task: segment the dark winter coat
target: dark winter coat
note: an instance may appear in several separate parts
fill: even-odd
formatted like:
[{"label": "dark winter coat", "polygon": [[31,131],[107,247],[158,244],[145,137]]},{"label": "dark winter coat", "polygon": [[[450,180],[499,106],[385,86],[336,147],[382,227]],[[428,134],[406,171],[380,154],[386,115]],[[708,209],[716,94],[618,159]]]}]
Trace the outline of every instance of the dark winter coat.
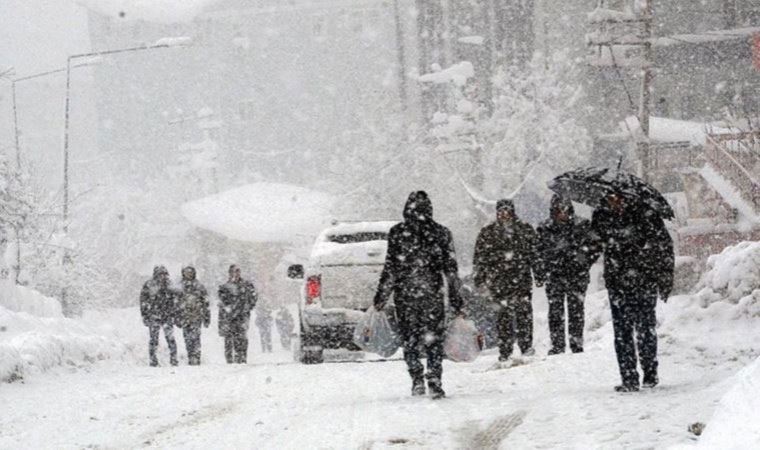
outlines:
[{"label": "dark winter coat", "polygon": [[195,277],[195,271],[191,268],[184,268],[183,273],[191,269],[192,279],[187,279],[183,278],[178,290],[176,302],[178,325],[182,327],[198,327],[202,325],[208,327],[210,323],[210,310],[208,296],[206,288]]},{"label": "dark winter coat", "polygon": [[591,267],[601,252],[601,246],[592,233],[590,221],[575,216],[571,203],[566,208],[569,216],[568,220],[563,222],[556,219],[557,209],[553,207],[550,213],[550,218],[542,223],[538,228],[538,252],[541,263],[537,272],[537,280],[541,282],[560,283],[571,281],[575,284],[579,285],[583,284],[588,285],[590,279],[589,272]]},{"label": "dark winter coat", "polygon": [[476,286],[488,288],[494,299],[516,296],[524,297],[530,295],[532,288],[532,273],[539,269],[540,260],[537,250],[537,235],[532,226],[515,218],[510,224],[495,222],[483,228],[477,237],[474,255],[474,279]]},{"label": "dark winter coat", "polygon": [[168,273],[162,265],[154,268],[153,278],[144,283],[140,295],[140,307],[143,323],[147,326],[153,324],[173,324],[175,313],[175,291],[172,290],[168,280]]},{"label": "dark winter coat", "polygon": [[424,329],[431,330],[443,329],[445,315],[444,292],[444,277],[448,288],[449,305],[456,312],[461,311],[460,283],[452,235],[448,229],[434,221],[432,205],[426,193],[421,190],[411,194],[404,208],[404,221],[392,227],[389,232],[387,255],[374,301],[375,305],[386,304],[393,297],[400,330],[406,336]]},{"label": "dark winter coat", "polygon": [[602,206],[593,213],[592,228],[604,249],[604,274],[606,286],[609,290],[628,292],[658,292],[664,299],[669,295],[673,287],[674,265],[674,253],[672,240],[661,217],[652,211],[645,208],[628,207],[620,214]]},{"label": "dark winter coat", "polygon": [[284,334],[289,335],[293,332],[294,326],[294,320],[292,315],[285,309],[281,309],[278,313],[275,320],[278,331],[281,335]]},{"label": "dark winter coat", "polygon": [[237,281],[230,281],[220,286],[218,291],[219,303],[219,332],[220,336],[227,336],[231,330],[248,330],[250,322],[250,314],[255,306],[258,299],[255,287],[253,283],[247,280],[241,279]]}]

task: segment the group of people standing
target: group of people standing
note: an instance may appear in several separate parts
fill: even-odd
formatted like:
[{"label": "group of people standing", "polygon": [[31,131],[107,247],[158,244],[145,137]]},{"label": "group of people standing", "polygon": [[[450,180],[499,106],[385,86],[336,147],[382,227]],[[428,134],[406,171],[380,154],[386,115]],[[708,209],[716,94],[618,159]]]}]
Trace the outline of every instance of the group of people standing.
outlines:
[{"label": "group of people standing", "polygon": [[[589,271],[600,255],[604,253],[604,278],[609,294],[615,338],[615,346],[622,382],[615,390],[622,392],[637,391],[641,384],[651,388],[658,384],[655,305],[658,296],[666,302],[673,285],[674,257],[672,241],[660,216],[614,192],[606,196],[595,210],[591,222],[576,216],[571,202],[556,195],[551,200],[550,217],[536,229],[518,218],[512,200],[504,199],[496,203],[496,220],[482,229],[476,240],[473,265],[475,286],[481,294],[490,298],[498,329],[500,361],[509,362],[516,341],[522,355],[534,355],[532,289],[545,285],[549,305],[550,355],[566,352],[565,313],[566,306],[570,351],[583,352],[584,300],[590,278]],[[403,342],[404,355],[412,381],[412,395],[424,395],[427,388],[435,399],[445,396],[441,380],[445,325],[444,278],[448,287],[449,306],[453,315],[463,315],[463,304],[452,235],[448,229],[434,221],[432,203],[424,190],[411,193],[404,208],[403,221],[390,229],[388,240],[388,252],[374,302],[376,309],[382,310],[392,297]],[[421,352],[427,355],[427,374],[420,360]],[[637,359],[644,373],[642,384],[637,370]]]},{"label": "group of people standing", "polygon": [[[143,323],[149,330],[149,358],[151,366],[158,366],[157,349],[162,329],[170,352],[170,365],[178,365],[176,341],[173,336],[173,326],[181,327],[187,351],[189,365],[199,365],[201,360],[201,327],[209,328],[211,321],[210,304],[207,289],[197,279],[196,270],[190,265],[181,270],[181,279],[178,285],[172,285],[168,270],[163,266],[155,266],[153,273],[153,277],[144,284],[140,296],[140,307]],[[248,334],[251,312],[257,305],[258,295],[253,282],[242,277],[240,267],[233,264],[229,268],[227,281],[218,287],[218,327],[219,335],[224,338],[224,352],[227,363],[245,364],[247,360],[248,346]],[[277,324],[283,341],[283,345],[290,346],[290,337],[293,327],[293,319],[285,307],[278,313]],[[271,351],[271,311],[268,310],[257,317],[269,317],[268,323],[259,326],[262,336],[262,351]]]}]

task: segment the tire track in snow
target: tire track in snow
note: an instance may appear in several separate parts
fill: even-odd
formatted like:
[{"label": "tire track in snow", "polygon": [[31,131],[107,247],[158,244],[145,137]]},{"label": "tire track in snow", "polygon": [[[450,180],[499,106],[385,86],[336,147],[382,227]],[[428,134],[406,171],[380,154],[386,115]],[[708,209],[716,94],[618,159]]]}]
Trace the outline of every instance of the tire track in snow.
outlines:
[{"label": "tire track in snow", "polygon": [[462,448],[477,450],[498,450],[501,444],[523,421],[527,413],[523,410],[518,412],[499,417],[494,420],[481,430],[478,423],[472,423],[461,431],[462,437],[460,440],[462,444]]}]

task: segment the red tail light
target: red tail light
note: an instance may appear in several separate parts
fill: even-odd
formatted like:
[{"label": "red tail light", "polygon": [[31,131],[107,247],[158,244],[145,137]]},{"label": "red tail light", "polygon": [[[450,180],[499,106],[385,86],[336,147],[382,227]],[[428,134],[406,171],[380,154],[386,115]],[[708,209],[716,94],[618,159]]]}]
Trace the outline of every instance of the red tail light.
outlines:
[{"label": "red tail light", "polygon": [[312,304],[317,299],[321,296],[321,279],[318,275],[316,276],[311,276],[307,278],[306,287],[306,304]]}]

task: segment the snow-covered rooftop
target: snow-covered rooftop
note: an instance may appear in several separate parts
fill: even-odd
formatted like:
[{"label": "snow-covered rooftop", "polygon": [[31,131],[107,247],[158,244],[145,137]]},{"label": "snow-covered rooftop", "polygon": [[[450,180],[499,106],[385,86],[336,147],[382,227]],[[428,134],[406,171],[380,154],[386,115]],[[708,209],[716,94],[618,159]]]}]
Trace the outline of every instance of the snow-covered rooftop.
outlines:
[{"label": "snow-covered rooftop", "polygon": [[654,40],[654,46],[661,47],[688,44],[696,44],[734,40],[747,39],[757,33],[760,33],[760,27],[749,27],[744,28],[717,30],[696,34],[685,34],[660,37]]},{"label": "snow-covered rooftop", "polygon": [[[660,142],[672,142],[687,141],[695,145],[704,145],[706,141],[706,136],[708,132],[713,133],[729,133],[730,130],[711,126],[710,124],[657,117],[650,117],[650,127],[649,134],[650,140]],[[621,130],[637,134],[640,128],[638,118],[631,116],[620,123]]]},{"label": "snow-covered rooftop", "polygon": [[182,214],[196,227],[214,232],[232,239],[249,242],[290,242],[299,235],[315,235],[330,223],[330,209],[333,203],[333,198],[327,194],[297,186],[285,184],[260,182],[240,187],[186,203],[182,207]]}]

